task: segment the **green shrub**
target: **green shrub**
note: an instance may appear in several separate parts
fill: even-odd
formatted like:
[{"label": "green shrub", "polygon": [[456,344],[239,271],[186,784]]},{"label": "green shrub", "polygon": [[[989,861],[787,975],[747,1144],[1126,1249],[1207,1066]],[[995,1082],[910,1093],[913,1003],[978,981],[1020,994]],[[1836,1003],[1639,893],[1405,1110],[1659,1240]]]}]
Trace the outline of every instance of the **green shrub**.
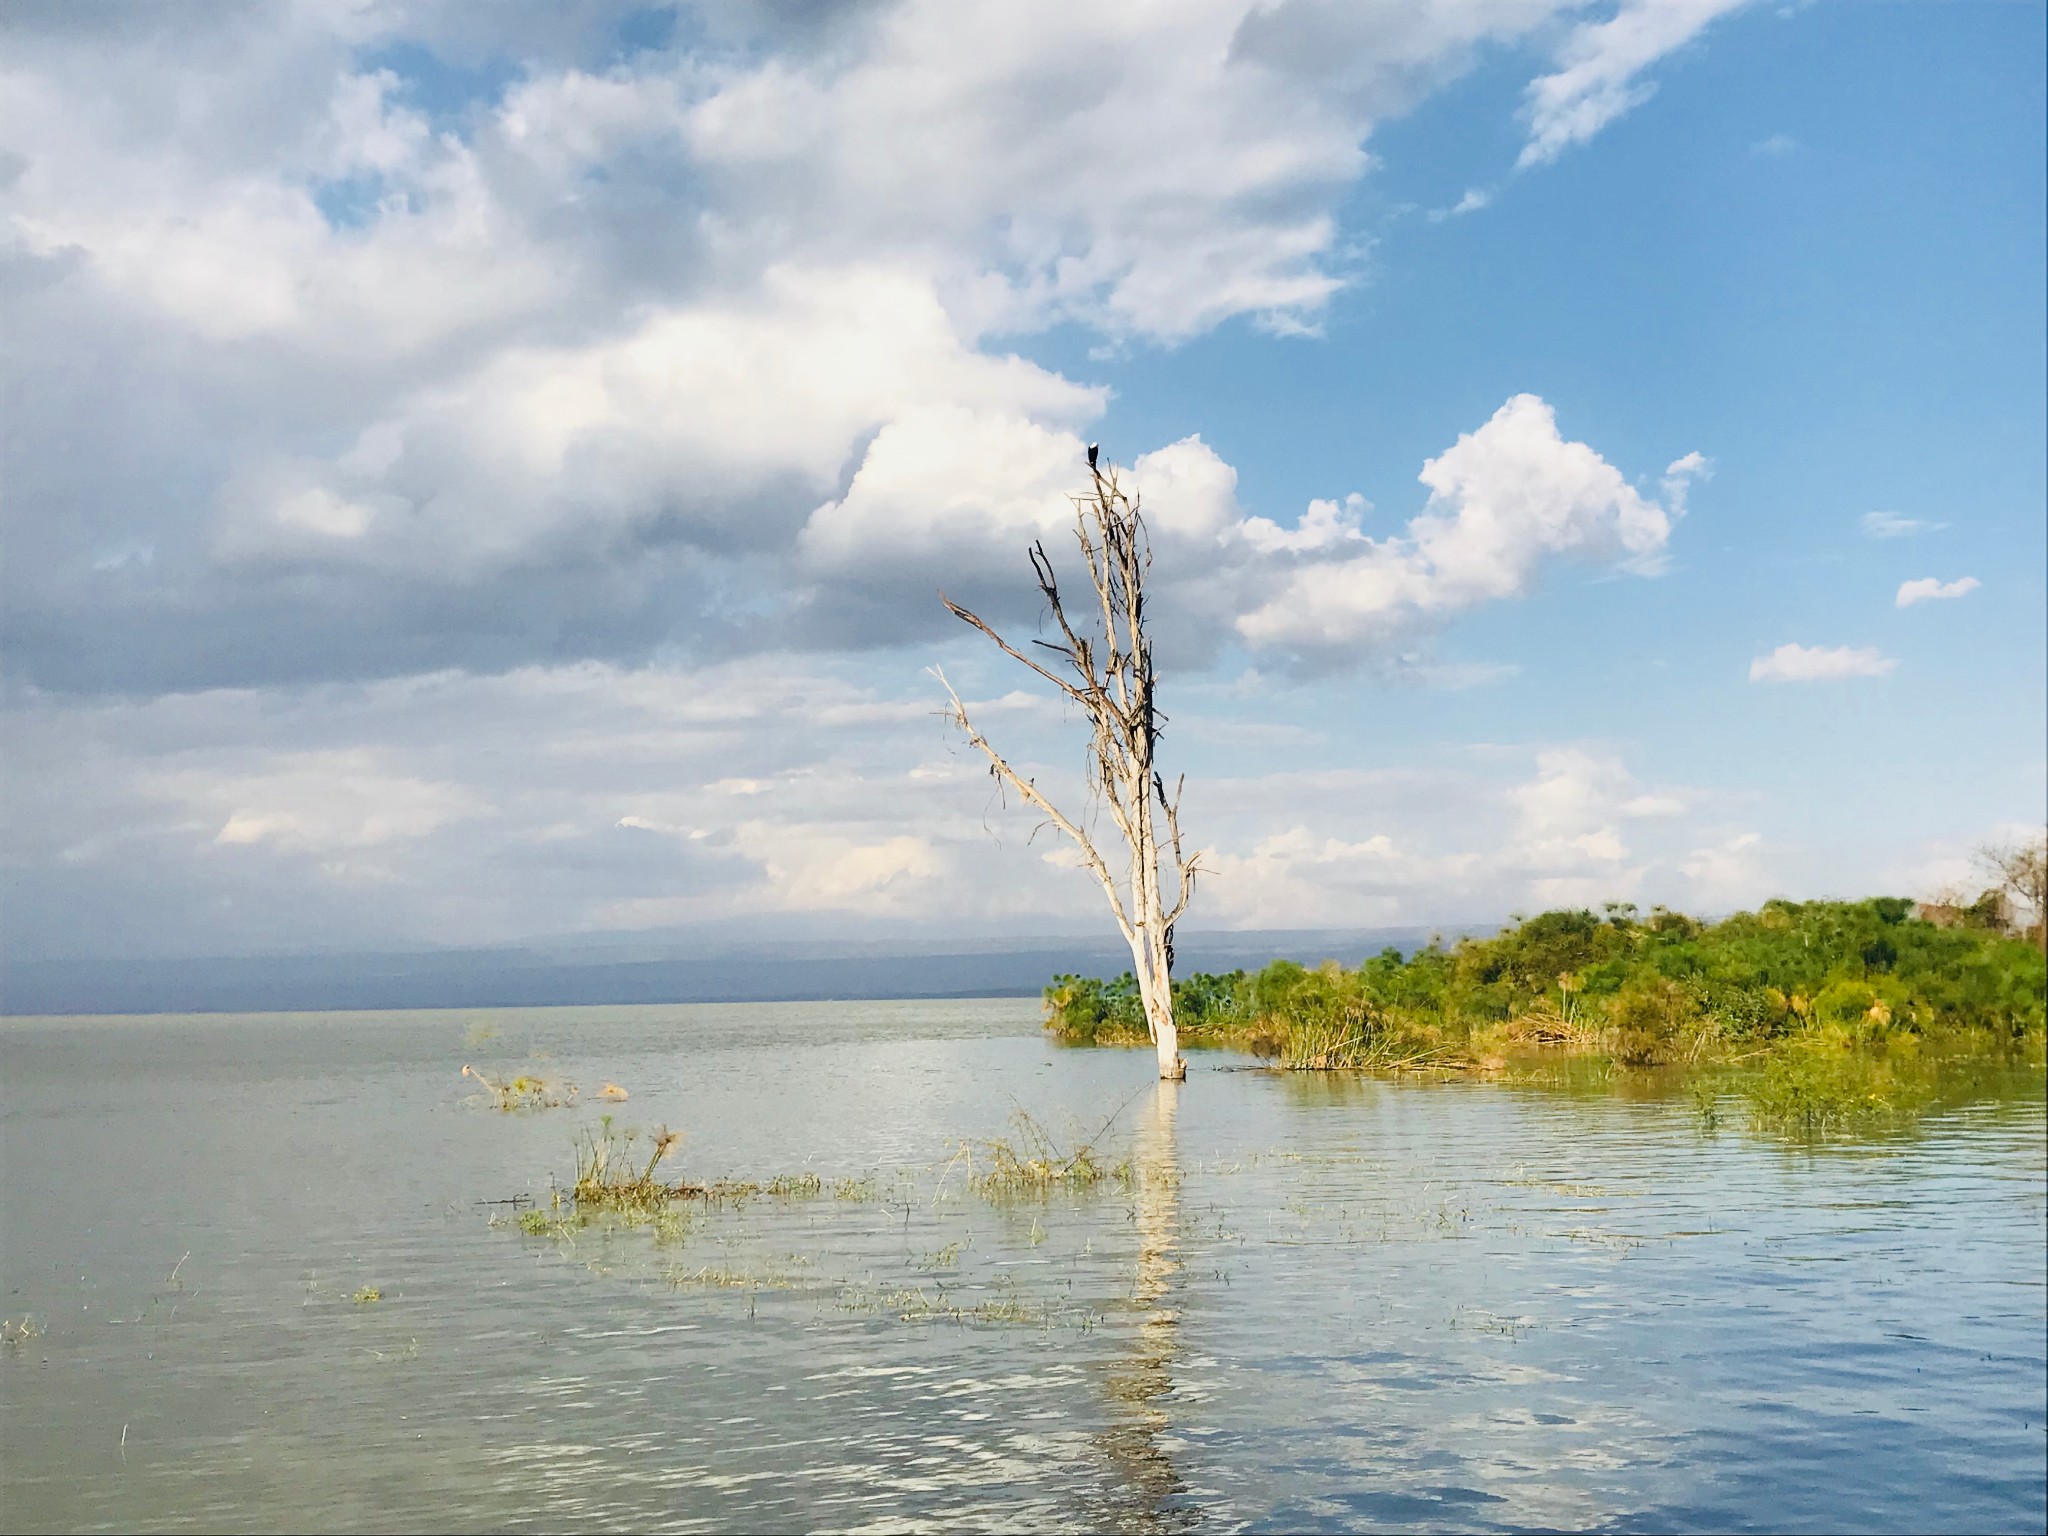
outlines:
[{"label": "green shrub", "polygon": [[1634,978],[1619,991],[1609,1005],[1610,1051],[1616,1061],[1626,1066],[1649,1066],[1667,1063],[1685,1054],[1681,1038],[1696,1031],[1705,1016],[1693,991],[1677,982],[1654,976]]},{"label": "green shrub", "polygon": [[[1869,1049],[1936,1031],[1983,1049],[2036,1052],[2048,1027],[2048,961],[2034,945],[1982,926],[1940,926],[1914,916],[1912,902],[1887,897],[1858,902],[1774,902],[1711,924],[1659,908],[1642,918],[1626,904],[1540,914],[1490,937],[1433,943],[1406,956],[1388,948],[1353,969],[1277,960],[1254,973],[1195,974],[1175,982],[1176,1018],[1188,1045],[1231,1044],[1288,1059],[1345,1058],[1389,1050],[1394,1030],[1440,1054],[1463,1050],[1484,1060],[1503,1048],[1607,1049],[1624,1065],[1644,1065],[1777,1050],[1817,1029]],[[1046,991],[1047,1026],[1072,1043],[1139,1043],[1148,1037],[1135,983],[1128,973],[1109,982],[1063,974]]]}]

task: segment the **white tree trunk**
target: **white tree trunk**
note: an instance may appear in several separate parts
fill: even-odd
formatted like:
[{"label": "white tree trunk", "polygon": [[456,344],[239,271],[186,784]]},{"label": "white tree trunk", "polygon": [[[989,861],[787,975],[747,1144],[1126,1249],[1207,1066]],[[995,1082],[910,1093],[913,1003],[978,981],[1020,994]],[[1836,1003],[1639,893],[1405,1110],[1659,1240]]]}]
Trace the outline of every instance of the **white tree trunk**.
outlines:
[{"label": "white tree trunk", "polygon": [[1163,1080],[1180,1081],[1186,1079],[1187,1065],[1177,1050],[1177,1028],[1173,1019],[1169,983],[1162,985],[1155,984],[1155,994],[1159,1000],[1159,1007],[1148,1007],[1148,1020],[1151,1024],[1157,1057],[1159,1077]]},{"label": "white tree trunk", "polygon": [[1185,1079],[1187,1065],[1178,1053],[1171,984],[1170,926],[1162,900],[1156,827],[1151,810],[1152,770],[1150,740],[1146,740],[1133,755],[1125,803],[1136,808],[1130,835],[1132,912],[1131,943],[1149,1032],[1156,1049],[1160,1079],[1177,1081]]},{"label": "white tree trunk", "polygon": [[1152,936],[1141,930],[1132,943],[1134,966],[1149,1031],[1157,1052],[1158,1074],[1162,1080],[1185,1080],[1187,1065],[1177,1052],[1177,1029],[1173,1015],[1170,974],[1165,963],[1163,932],[1159,936],[1162,942],[1152,944]]}]

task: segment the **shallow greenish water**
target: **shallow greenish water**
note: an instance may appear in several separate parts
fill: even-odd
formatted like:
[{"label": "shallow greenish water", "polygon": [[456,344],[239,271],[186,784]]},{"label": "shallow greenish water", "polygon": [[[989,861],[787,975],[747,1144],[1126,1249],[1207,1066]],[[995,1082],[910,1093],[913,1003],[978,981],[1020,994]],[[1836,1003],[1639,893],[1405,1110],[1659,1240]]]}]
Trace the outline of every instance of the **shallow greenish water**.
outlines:
[{"label": "shallow greenish water", "polygon": [[[916,1002],[43,1021],[0,1023],[0,1312],[41,1332],[0,1350],[0,1523],[9,1528],[1314,1529],[2039,1530],[2047,1514],[2044,1115],[2038,1078],[1898,1139],[1813,1150],[1700,1126],[1684,1098],[1466,1083],[1414,1084],[1276,1076],[1203,1055],[1179,1090],[1148,1085],[1143,1055],[1049,1046],[1027,1002]],[[571,1137],[609,1108],[619,1123],[685,1131],[677,1172],[695,1179],[818,1172],[819,1194],[696,1214],[683,1234],[589,1229],[567,1243],[491,1223],[572,1170]],[[1069,1138],[1118,1116],[1105,1142],[1133,1173],[1088,1192],[995,1206],[969,1191],[961,1141],[1004,1134],[1019,1107]],[[581,1082],[582,1106],[508,1115],[480,1105],[462,1064]],[[589,1097],[607,1079],[632,1092],[615,1107]]]}]

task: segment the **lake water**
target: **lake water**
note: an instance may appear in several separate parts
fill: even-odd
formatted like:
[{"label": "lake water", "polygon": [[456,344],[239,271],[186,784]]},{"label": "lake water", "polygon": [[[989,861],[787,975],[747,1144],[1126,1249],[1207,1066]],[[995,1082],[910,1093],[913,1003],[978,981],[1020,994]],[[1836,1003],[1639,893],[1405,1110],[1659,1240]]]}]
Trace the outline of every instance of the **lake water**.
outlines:
[{"label": "lake water", "polygon": [[[1062,1050],[1039,1037],[1034,1004],[995,1000],[0,1022],[0,1312],[38,1332],[0,1348],[0,1521],[9,1529],[1484,1529],[2039,1531],[2047,1514],[2044,1118],[2039,1078],[1899,1139],[1816,1150],[1701,1126],[1688,1100],[1629,1082],[1583,1090],[1318,1079],[1245,1070],[1242,1058],[1199,1054],[1185,1086],[1153,1086],[1143,1053]],[[631,1229],[533,1237],[502,1219],[573,1172],[572,1138],[605,1111],[590,1095],[605,1080],[628,1089],[617,1123],[682,1129],[679,1177],[820,1174],[822,1191],[701,1213],[684,1233]],[[992,1204],[971,1190],[961,1142],[1006,1135],[1019,1108],[1069,1140],[1098,1128],[1132,1177],[1050,1200]],[[463,1064],[582,1083],[581,1106],[507,1115],[481,1103]]]}]

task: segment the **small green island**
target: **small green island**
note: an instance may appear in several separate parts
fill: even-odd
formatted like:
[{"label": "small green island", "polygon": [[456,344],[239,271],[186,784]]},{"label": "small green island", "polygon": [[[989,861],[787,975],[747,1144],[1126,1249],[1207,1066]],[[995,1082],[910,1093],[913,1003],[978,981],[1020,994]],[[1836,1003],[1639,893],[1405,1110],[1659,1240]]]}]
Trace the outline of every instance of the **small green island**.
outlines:
[{"label": "small green island", "polygon": [[[1885,896],[1861,901],[1776,901],[1714,921],[1621,903],[1530,916],[1489,937],[1439,938],[1407,955],[1391,947],[1354,968],[1277,959],[1256,972],[1194,973],[1172,984],[1183,1045],[1248,1051],[1282,1069],[1543,1077],[1562,1069],[1686,1073],[1705,1115],[1727,1094],[1745,1100],[1758,1127],[1816,1135],[1910,1121],[1931,1106],[1965,1096],[1984,1073],[2043,1065],[2048,1031],[2048,964],[2037,929],[2015,930],[1996,899],[1959,907]],[[1071,1046],[1148,1044],[1137,984],[1129,974],[1110,980],[1061,974],[1044,990],[1046,1029]]]}]

